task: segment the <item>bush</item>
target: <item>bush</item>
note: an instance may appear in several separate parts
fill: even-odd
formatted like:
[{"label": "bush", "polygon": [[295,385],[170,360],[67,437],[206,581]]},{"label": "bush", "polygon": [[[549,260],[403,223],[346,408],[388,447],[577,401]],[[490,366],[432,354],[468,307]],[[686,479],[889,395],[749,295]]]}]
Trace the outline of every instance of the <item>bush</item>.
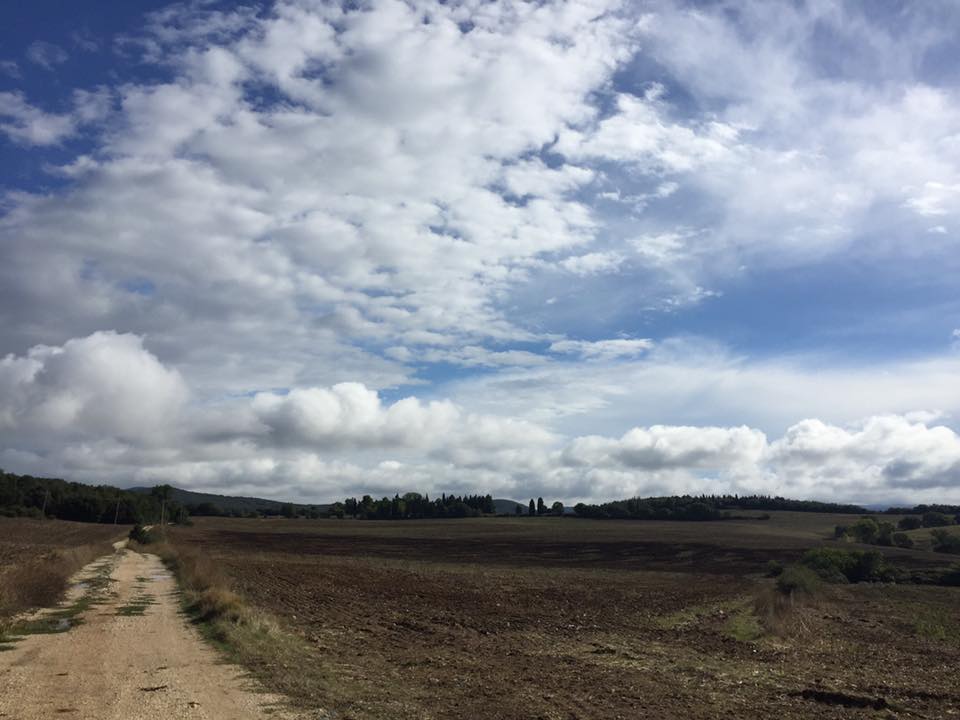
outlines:
[{"label": "bush", "polygon": [[923,524],[921,518],[914,516],[908,516],[901,519],[898,523],[898,528],[905,531],[919,529]]},{"label": "bush", "polygon": [[780,574],[776,581],[777,590],[785,595],[793,595],[798,594],[813,595],[822,583],[820,576],[810,568],[800,565],[795,565],[787,568]]},{"label": "bush", "polygon": [[885,581],[893,579],[894,571],[886,563],[881,553],[874,551],[852,551],[830,548],[817,548],[807,551],[801,558],[801,564],[814,571],[821,579],[832,583]]},{"label": "bush", "polygon": [[956,554],[960,554],[960,536],[951,534],[948,530],[936,529],[931,531],[931,537],[933,550],[937,552]]},{"label": "bush", "polygon": [[953,586],[955,587],[960,586],[960,564],[956,564],[942,574],[939,579],[939,584],[949,586]]},{"label": "bush", "polygon": [[878,523],[879,533],[875,543],[882,546],[889,546],[893,544],[892,537],[896,529],[892,523],[882,521]]},{"label": "bush", "polygon": [[784,571],[784,566],[779,562],[775,560],[770,560],[766,566],[766,577],[779,577]]},{"label": "bush", "polygon": [[891,537],[892,542],[896,547],[905,548],[911,548],[914,546],[914,542],[912,538],[904,532],[894,532]]},{"label": "bush", "polygon": [[129,534],[129,539],[140,544],[145,545],[152,543],[156,540],[152,532],[148,530],[138,523],[131,530]]},{"label": "bush", "polygon": [[928,528],[937,527],[942,527],[951,525],[955,522],[953,517],[944,513],[931,511],[923,514],[922,519],[923,526]]},{"label": "bush", "polygon": [[880,529],[878,523],[872,518],[864,517],[849,527],[848,532],[856,542],[867,544],[872,544],[876,542],[880,535]]}]

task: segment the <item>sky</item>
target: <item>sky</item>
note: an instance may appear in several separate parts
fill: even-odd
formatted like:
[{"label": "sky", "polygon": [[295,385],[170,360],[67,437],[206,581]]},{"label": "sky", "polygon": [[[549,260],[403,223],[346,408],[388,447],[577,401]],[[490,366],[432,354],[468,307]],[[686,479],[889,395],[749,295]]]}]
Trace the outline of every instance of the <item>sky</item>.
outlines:
[{"label": "sky", "polygon": [[34,0],[0,8],[0,466],[9,471],[128,486],[165,482],[196,490],[320,502],[361,494],[468,492],[573,502],[680,493],[758,493],[862,503],[960,502],[960,6],[949,0],[910,2],[595,0],[571,2],[203,2]]}]

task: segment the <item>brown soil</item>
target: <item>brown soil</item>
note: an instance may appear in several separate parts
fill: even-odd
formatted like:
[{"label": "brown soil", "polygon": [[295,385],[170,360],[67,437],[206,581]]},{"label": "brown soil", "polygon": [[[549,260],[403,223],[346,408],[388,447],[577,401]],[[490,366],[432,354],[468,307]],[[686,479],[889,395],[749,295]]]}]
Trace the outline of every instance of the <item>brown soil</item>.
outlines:
[{"label": "brown soil", "polygon": [[[276,614],[307,646],[296,672],[305,679],[295,700],[305,707],[327,707],[343,718],[469,718],[479,720],[530,718],[602,720],[618,718],[778,718],[945,717],[960,711],[956,669],[960,656],[960,589],[885,585],[832,587],[816,602],[797,603],[772,632],[760,632],[753,604],[772,584],[761,576],[767,559],[789,560],[825,536],[835,519],[812,516],[813,534],[794,516],[763,523],[596,523],[559,519],[411,523],[206,520],[172,534],[176,544],[201,549],[229,574],[235,589],[255,606]],[[943,561],[927,553],[900,554],[904,561],[921,567]],[[280,677],[283,668],[254,668],[269,685]]]}]

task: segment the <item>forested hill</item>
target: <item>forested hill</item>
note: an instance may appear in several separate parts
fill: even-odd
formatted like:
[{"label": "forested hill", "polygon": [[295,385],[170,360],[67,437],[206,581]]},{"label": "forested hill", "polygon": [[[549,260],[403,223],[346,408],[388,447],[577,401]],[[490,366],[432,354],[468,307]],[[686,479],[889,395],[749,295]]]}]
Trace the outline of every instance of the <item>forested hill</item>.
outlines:
[{"label": "forested hill", "polygon": [[150,488],[142,487],[122,489],[106,485],[95,486],[53,478],[45,478],[7,473],[0,470],[0,516],[50,517],[73,521],[129,524],[159,522],[162,508],[166,519],[175,522],[182,521],[191,515],[223,515],[253,517],[277,515],[319,517],[326,514],[327,506],[300,505],[258,498],[226,496],[193,492],[165,485]]},{"label": "forested hill", "polygon": [[[253,497],[222,495],[196,492],[174,487],[172,491],[172,499],[188,508],[191,515],[227,515],[240,516],[263,515],[288,515],[292,514],[318,517],[327,514],[329,505],[305,505]],[[129,490],[135,493],[149,493],[153,490],[148,487],[134,487]]]},{"label": "forested hill", "polygon": [[167,520],[177,521],[186,518],[185,509],[170,498],[165,485],[149,493],[136,493],[106,485],[94,486],[52,478],[44,478],[0,472],[0,516],[49,517],[84,522],[118,523],[123,524],[159,522],[162,509]]}]

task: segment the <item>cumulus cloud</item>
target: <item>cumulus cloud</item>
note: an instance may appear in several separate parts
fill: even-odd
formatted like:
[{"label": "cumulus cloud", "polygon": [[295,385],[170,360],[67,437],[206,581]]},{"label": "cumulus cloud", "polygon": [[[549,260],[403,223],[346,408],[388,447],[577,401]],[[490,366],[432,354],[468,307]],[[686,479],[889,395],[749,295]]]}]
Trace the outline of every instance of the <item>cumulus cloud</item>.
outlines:
[{"label": "cumulus cloud", "polygon": [[655,471],[667,468],[689,470],[701,469],[728,472],[740,468],[750,468],[761,463],[766,447],[766,438],[763,433],[747,427],[731,428],[676,426],[653,426],[649,428],[634,428],[618,439],[591,436],[574,439],[562,453],[564,463],[573,466],[616,467]]},{"label": "cumulus cloud", "polygon": [[903,416],[881,416],[871,418],[852,428],[830,426],[818,420],[806,420],[790,428],[770,449],[770,463],[784,479],[784,484],[808,492],[853,495],[895,495],[908,496],[918,491],[934,490],[953,496],[957,490],[957,478],[960,471],[960,436],[945,425],[931,427]]},{"label": "cumulus cloud", "polygon": [[950,499],[957,495],[956,473],[960,466],[960,437],[930,412],[874,416],[853,424],[835,425],[811,418],[794,424],[773,442],[759,429],[747,426],[673,425],[636,426],[619,436],[590,435],[566,436],[539,423],[502,414],[472,412],[449,400],[425,400],[412,396],[386,404],[378,392],[356,382],[263,393],[202,406],[192,397],[179,373],[162,365],[137,336],[100,332],[55,347],[37,346],[24,356],[8,356],[0,362],[0,459],[13,470],[25,465],[85,479],[126,477],[126,481],[170,481],[211,489],[272,483],[302,498],[328,499],[351,489],[368,492],[415,487],[430,491],[478,488],[524,494],[537,490],[569,498],[587,499],[668,492],[753,492],[774,489],[787,494],[862,501],[916,497]]},{"label": "cumulus cloud", "polygon": [[30,435],[29,444],[55,449],[58,437],[111,438],[150,445],[157,439],[155,433],[166,433],[176,421],[189,393],[179,373],[162,365],[155,356],[145,349],[139,336],[99,332],[88,337],[71,340],[58,347],[36,346],[24,356],[8,355],[0,361],[0,424],[7,438]]}]

